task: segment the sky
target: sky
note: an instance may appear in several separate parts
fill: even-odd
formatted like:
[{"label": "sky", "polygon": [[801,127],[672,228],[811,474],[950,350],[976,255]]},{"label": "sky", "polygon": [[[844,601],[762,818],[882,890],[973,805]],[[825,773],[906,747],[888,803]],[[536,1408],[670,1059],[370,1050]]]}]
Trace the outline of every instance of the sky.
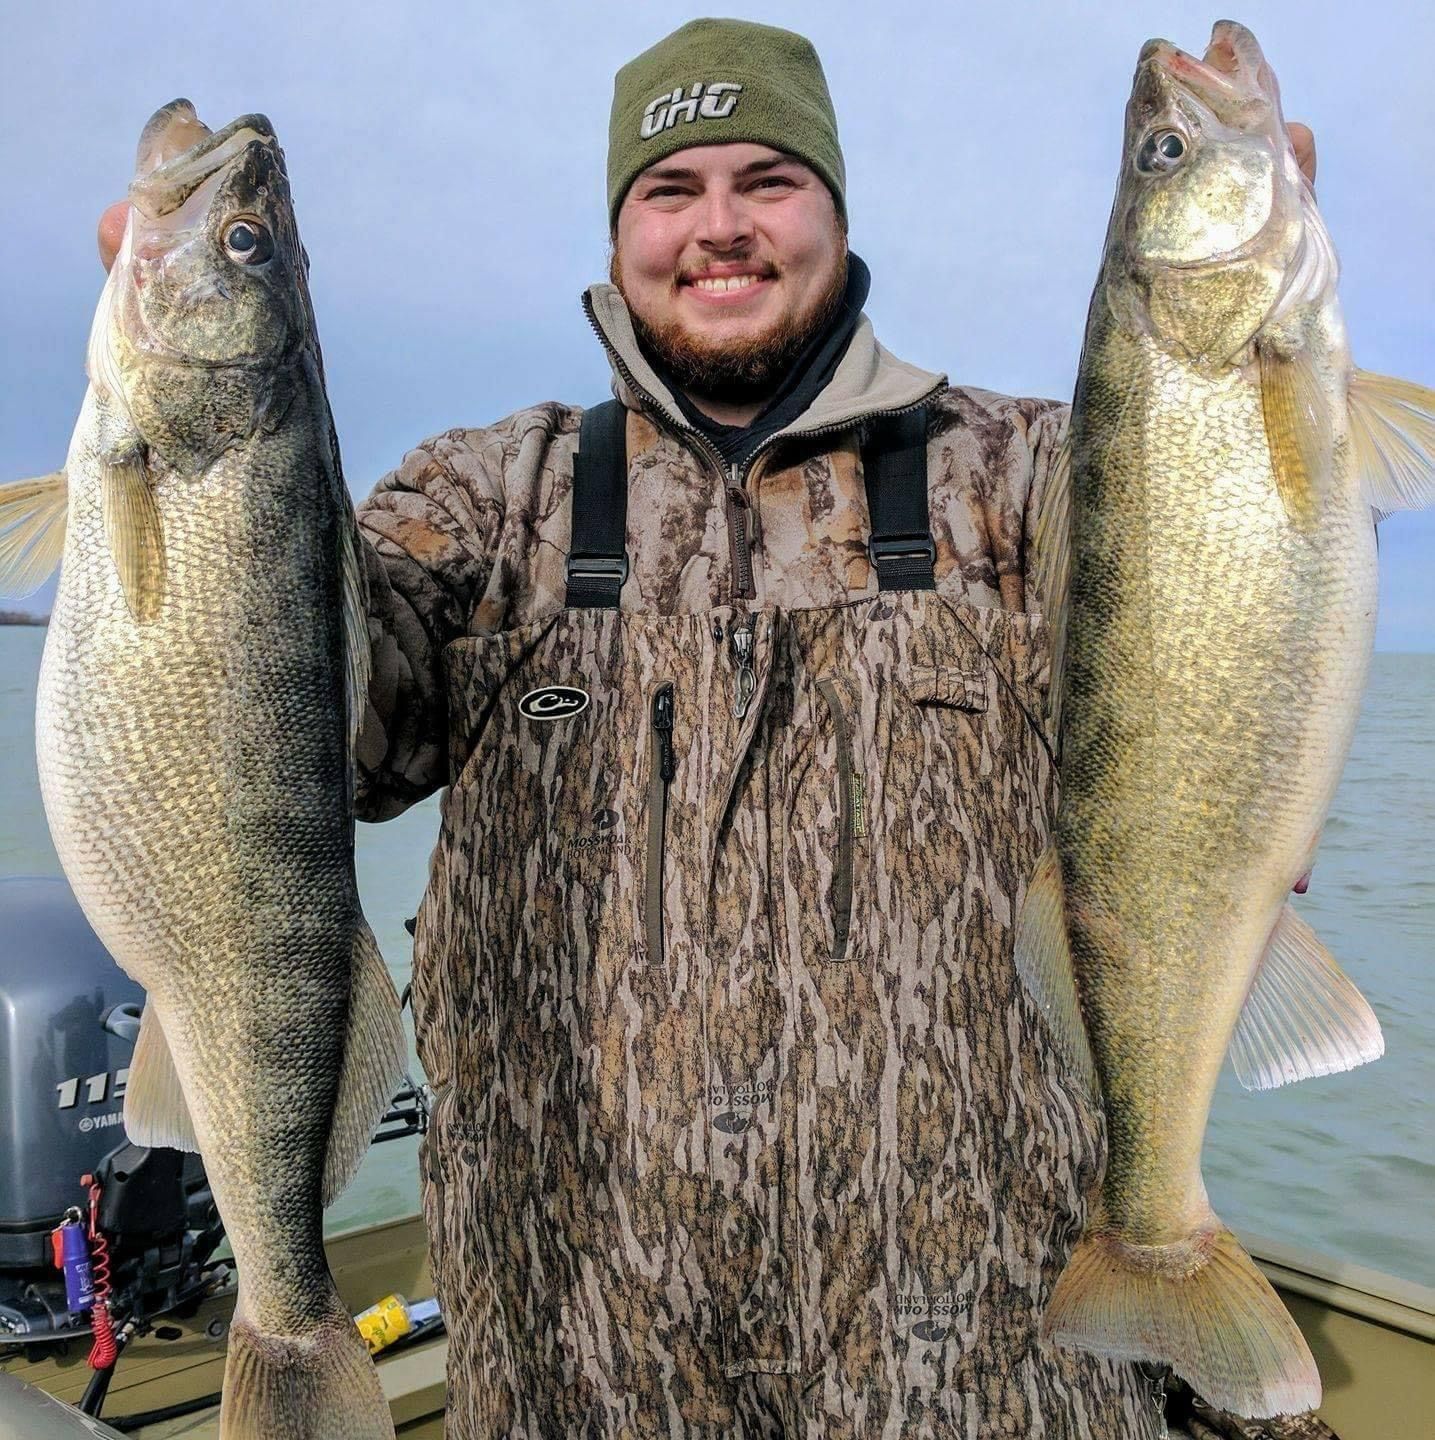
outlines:
[{"label": "sky", "polygon": [[[0,479],[43,473],[60,466],[84,392],[84,341],[102,282],[93,231],[102,207],[125,194],[139,130],[156,107],[183,94],[214,129],[247,110],[268,114],[287,155],[348,483],[360,497],[420,439],[455,426],[482,425],[542,399],[591,404],[608,396],[608,367],[578,304],[584,286],[606,275],[605,151],[614,70],[704,7],[654,3],[497,5],[247,0],[242,6],[72,0],[50,7],[5,1],[0,77],[0,172],[8,176],[7,220],[0,237]],[[818,47],[834,98],[847,168],[851,244],[874,271],[868,314],[889,350],[955,381],[1007,392],[1069,398],[1120,158],[1122,115],[1139,47],[1158,34],[1199,55],[1221,10],[1188,3],[779,3],[724,3],[719,11],[801,30]],[[1435,199],[1427,153],[1435,130],[1435,11],[1412,3],[1281,3],[1245,3],[1233,15],[1254,30],[1279,76],[1286,113],[1317,131],[1320,205],[1342,260],[1341,295],[1357,364],[1435,386]],[[1381,528],[1380,650],[1435,652],[1435,512],[1396,515]]]}]

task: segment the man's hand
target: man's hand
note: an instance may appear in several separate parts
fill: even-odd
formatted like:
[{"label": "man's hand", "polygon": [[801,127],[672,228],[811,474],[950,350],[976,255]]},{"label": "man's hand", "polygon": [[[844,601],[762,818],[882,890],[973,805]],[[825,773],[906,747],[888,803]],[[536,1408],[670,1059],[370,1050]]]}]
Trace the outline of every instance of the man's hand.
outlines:
[{"label": "man's hand", "polygon": [[[1287,122],[1286,127],[1299,168],[1313,187],[1316,170],[1316,155],[1313,134],[1309,127],[1299,122]],[[1205,58],[1206,64],[1227,74],[1233,74],[1238,66],[1235,51],[1228,40],[1217,46],[1213,33],[1211,46]]]},{"label": "man's hand", "polygon": [[1299,167],[1310,183],[1314,185],[1316,173],[1316,152],[1313,131],[1307,126],[1298,122],[1288,122],[1287,129]]},{"label": "man's hand", "polygon": [[119,201],[107,208],[100,218],[97,236],[101,262],[107,271],[111,268],[119,248],[122,243],[129,210],[129,201]]}]

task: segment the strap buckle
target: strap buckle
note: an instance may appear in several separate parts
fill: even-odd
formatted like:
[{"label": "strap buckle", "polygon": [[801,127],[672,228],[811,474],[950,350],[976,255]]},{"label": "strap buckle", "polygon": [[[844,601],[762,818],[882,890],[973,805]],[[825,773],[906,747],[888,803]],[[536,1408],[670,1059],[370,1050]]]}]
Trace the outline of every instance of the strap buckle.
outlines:
[{"label": "strap buckle", "polygon": [[618,556],[587,553],[570,553],[567,559],[566,575],[569,582],[616,578],[620,589],[629,576],[629,559],[625,551]]},{"label": "strap buckle", "polygon": [[930,533],[919,534],[913,533],[901,535],[869,536],[867,547],[869,558],[874,568],[880,570],[884,561],[922,557],[930,564],[935,565],[936,547]]}]

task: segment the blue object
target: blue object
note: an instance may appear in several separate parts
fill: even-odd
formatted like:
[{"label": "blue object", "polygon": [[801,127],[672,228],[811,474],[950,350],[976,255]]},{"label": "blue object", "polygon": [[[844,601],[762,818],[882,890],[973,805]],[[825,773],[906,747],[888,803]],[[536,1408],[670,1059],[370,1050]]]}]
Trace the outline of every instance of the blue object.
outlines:
[{"label": "blue object", "polygon": [[90,1309],[95,1301],[89,1249],[84,1226],[78,1219],[68,1219],[52,1233],[56,1263],[63,1270],[68,1309],[72,1315]]}]

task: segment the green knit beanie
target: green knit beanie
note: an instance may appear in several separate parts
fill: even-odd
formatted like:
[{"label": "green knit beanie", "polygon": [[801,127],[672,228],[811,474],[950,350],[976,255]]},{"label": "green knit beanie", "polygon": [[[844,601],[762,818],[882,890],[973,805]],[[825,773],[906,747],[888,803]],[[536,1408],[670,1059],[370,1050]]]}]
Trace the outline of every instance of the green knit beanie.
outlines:
[{"label": "green knit beanie", "polygon": [[845,172],[832,102],[818,56],[808,39],[787,30],[740,20],[706,18],[687,23],[624,66],[617,72],[611,114],[607,172],[610,228],[616,228],[617,214],[628,188],[644,168],[684,148],[715,143],[746,142],[768,145],[803,160],[824,180],[845,223]]}]

